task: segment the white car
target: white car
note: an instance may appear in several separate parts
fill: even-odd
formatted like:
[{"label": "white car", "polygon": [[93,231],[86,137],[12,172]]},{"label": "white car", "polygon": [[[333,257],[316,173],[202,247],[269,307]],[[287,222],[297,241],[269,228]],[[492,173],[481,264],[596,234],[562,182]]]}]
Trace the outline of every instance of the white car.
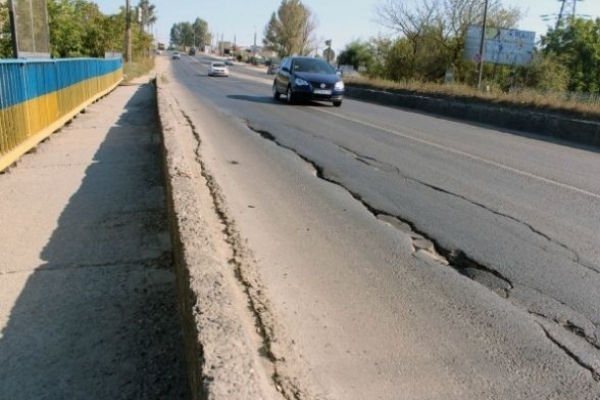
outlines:
[{"label": "white car", "polygon": [[209,68],[208,75],[209,76],[221,76],[228,77],[229,75],[229,70],[225,63],[221,62],[212,62]]}]

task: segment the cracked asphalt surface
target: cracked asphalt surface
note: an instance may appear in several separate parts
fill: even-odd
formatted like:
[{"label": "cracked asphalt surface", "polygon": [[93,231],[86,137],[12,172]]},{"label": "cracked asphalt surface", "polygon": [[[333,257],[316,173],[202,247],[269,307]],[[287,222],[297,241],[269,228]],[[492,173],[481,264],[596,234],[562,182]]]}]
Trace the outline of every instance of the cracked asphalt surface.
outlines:
[{"label": "cracked asphalt surface", "polygon": [[[204,343],[203,381],[223,398],[362,400],[366,398],[393,399],[600,399],[600,358],[598,301],[600,184],[594,177],[600,172],[598,151],[542,141],[532,137],[346,100],[341,110],[314,103],[289,107],[270,98],[269,78],[249,69],[234,67],[230,80],[210,80],[204,75],[207,59],[186,57],[164,70],[167,88],[177,100],[168,105],[181,112],[179,139],[188,147],[191,178],[208,189],[204,212],[216,211],[216,220],[206,219],[219,240],[218,251],[199,270],[207,301],[223,300],[219,313],[200,301],[193,307],[201,324]],[[0,310],[0,383],[9,398],[187,398],[162,184],[158,166],[156,121],[148,116],[153,104],[150,87],[119,88],[124,111],[114,125],[105,117],[116,113],[115,101],[93,105],[77,124],[54,136],[10,173],[0,177],[0,187],[16,200],[0,210],[1,225],[17,227],[15,238],[27,246],[3,240],[1,279]],[[19,212],[28,212],[33,217],[19,225]],[[23,184],[18,190],[9,181],[17,174]],[[97,123],[108,136],[96,135]],[[38,199],[33,207],[20,199]],[[229,322],[214,320],[217,315],[229,317]],[[234,375],[223,374],[234,364]],[[63,180],[52,179],[59,170]],[[59,142],[60,153],[51,150]]]},{"label": "cracked asphalt surface", "polygon": [[251,249],[273,304],[313,368],[308,375],[321,383],[323,398],[393,398],[401,389],[407,398],[595,399],[600,395],[598,380],[600,368],[599,314],[600,227],[600,160],[597,150],[550,142],[534,136],[503,131],[348,100],[340,110],[316,103],[288,106],[271,98],[269,78],[262,73],[234,66],[229,80],[205,78],[206,58],[184,58],[168,72],[183,109],[198,130],[204,146],[202,159],[219,185],[242,237]]}]

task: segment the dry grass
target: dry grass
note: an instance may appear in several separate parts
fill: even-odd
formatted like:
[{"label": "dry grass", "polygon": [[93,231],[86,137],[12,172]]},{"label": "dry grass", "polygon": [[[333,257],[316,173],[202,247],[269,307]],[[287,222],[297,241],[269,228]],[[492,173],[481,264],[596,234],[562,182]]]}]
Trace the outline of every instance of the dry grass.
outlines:
[{"label": "dry grass", "polygon": [[397,91],[405,93],[426,95],[431,96],[459,98],[468,101],[484,102],[509,107],[524,108],[550,112],[555,112],[586,119],[600,119],[600,103],[594,104],[569,100],[565,94],[557,93],[544,93],[526,89],[511,93],[506,93],[496,88],[492,88],[488,91],[479,90],[473,87],[462,84],[440,84],[409,81],[402,83],[377,79],[370,79],[359,77],[352,77],[344,80],[347,84],[391,91]]},{"label": "dry grass", "polygon": [[136,78],[146,75],[151,71],[152,71],[155,65],[155,60],[153,56],[149,58],[144,58],[138,59],[128,63],[124,62],[123,66],[124,80],[126,83]]}]

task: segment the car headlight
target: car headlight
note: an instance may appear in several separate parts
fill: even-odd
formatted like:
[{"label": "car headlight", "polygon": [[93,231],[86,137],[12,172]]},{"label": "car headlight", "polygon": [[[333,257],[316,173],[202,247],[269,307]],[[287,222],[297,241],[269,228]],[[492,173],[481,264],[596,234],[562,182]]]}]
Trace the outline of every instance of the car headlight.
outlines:
[{"label": "car headlight", "polygon": [[309,84],[306,80],[296,77],[294,81],[294,84],[298,86],[308,86]]},{"label": "car headlight", "polygon": [[334,88],[337,90],[343,90],[345,86],[343,81],[338,81],[340,82],[336,82]]}]

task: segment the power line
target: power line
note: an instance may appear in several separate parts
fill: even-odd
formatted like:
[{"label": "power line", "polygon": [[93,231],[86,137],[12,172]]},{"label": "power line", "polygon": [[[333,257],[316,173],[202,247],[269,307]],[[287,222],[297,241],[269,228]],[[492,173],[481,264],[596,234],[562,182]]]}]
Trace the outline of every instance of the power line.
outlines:
[{"label": "power line", "polygon": [[575,18],[586,18],[592,16],[585,14],[577,14],[577,3],[583,2],[585,0],[558,0],[560,3],[560,7],[558,13],[540,15],[545,22],[556,18],[555,30],[564,25],[565,21],[569,19],[570,17]]}]

